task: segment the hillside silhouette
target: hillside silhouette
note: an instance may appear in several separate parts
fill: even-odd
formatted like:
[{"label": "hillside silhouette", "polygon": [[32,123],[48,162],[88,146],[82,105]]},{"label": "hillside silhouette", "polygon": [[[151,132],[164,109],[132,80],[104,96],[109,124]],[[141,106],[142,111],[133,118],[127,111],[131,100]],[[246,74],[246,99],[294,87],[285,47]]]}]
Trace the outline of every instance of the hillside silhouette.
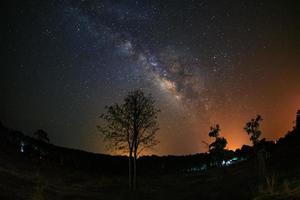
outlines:
[{"label": "hillside silhouette", "polygon": [[251,146],[245,146],[234,151],[227,151],[227,157],[221,166],[213,165],[210,153],[204,153],[182,156],[142,156],[138,158],[138,189],[134,194],[127,190],[127,157],[98,154],[72,149],[57,146],[42,140],[28,136],[19,131],[0,125],[0,193],[1,199],[114,199],[163,199],[167,197],[174,199],[194,199],[198,198],[211,199],[267,199],[299,199],[300,185],[300,131],[296,127],[276,142],[261,140],[259,145],[263,146],[266,153],[265,170],[262,178],[256,167],[255,149]]}]

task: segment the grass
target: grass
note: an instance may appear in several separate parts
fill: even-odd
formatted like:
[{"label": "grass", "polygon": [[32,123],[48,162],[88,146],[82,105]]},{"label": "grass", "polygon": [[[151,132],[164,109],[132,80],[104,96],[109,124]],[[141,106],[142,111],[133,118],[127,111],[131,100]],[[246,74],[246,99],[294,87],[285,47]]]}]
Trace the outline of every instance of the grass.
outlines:
[{"label": "grass", "polygon": [[134,193],[128,190],[128,184],[127,176],[107,175],[99,173],[92,173],[61,166],[57,164],[44,162],[40,166],[37,174],[38,162],[15,156],[0,155],[0,199],[28,199],[32,200],[79,199],[83,200],[86,199],[110,199],[114,200],[121,199],[134,199],[157,200],[170,199],[174,200],[187,199],[255,199],[259,200],[274,199],[300,199],[300,183],[299,178],[294,174],[300,174],[300,169],[296,167],[289,170],[278,170],[267,176],[261,190],[257,192],[257,186],[253,164],[249,162],[240,163],[231,167],[212,169],[205,172],[197,173],[182,174],[148,175],[139,174],[138,179],[138,188]]},{"label": "grass", "polygon": [[257,200],[276,200],[295,199],[300,199],[300,181],[296,179],[295,179],[291,181],[284,179],[286,180],[280,181],[273,173],[273,175],[266,177],[266,181],[261,189],[257,195],[254,199]]}]

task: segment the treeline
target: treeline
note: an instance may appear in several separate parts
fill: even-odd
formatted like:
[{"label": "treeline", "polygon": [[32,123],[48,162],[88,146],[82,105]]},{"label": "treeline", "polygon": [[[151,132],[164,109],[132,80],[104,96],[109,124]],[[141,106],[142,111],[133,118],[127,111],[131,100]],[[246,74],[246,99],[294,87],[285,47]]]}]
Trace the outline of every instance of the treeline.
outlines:
[{"label": "treeline", "polygon": [[[32,160],[55,165],[60,165],[64,167],[71,167],[76,169],[88,171],[92,173],[98,173],[126,175],[127,173],[127,164],[128,160],[126,156],[113,156],[109,155],[92,153],[63,147],[56,146],[46,141],[41,140],[38,136],[35,138],[28,136],[19,131],[14,130],[6,127],[0,123],[0,148],[1,154],[11,156],[21,156],[26,158],[29,162]],[[142,156],[138,159],[139,173],[147,172],[150,176],[153,173],[186,173],[202,171],[212,167],[218,167],[213,163],[214,159],[209,153],[199,153],[199,154],[180,156]],[[262,145],[267,153],[267,157],[274,166],[281,164],[274,161],[278,157],[284,162],[283,160],[299,162],[300,142],[300,133],[295,128],[284,137],[279,139],[276,143],[272,141],[267,141],[263,138],[258,145]],[[226,150],[223,159],[223,166],[235,163],[244,160],[254,159],[254,147],[243,144],[242,148],[234,151]]]},{"label": "treeline", "polygon": [[49,164],[60,165],[66,167],[71,167],[76,169],[80,169],[92,172],[103,173],[110,173],[119,174],[126,173],[128,170],[123,168],[119,166],[126,166],[127,162],[127,158],[124,156],[113,156],[109,155],[92,153],[79,150],[62,147],[57,146],[26,135],[19,131],[8,128],[4,126],[0,122],[0,150],[2,154],[7,154],[10,156],[19,156],[26,157],[30,163],[30,160],[42,162],[48,162]]}]

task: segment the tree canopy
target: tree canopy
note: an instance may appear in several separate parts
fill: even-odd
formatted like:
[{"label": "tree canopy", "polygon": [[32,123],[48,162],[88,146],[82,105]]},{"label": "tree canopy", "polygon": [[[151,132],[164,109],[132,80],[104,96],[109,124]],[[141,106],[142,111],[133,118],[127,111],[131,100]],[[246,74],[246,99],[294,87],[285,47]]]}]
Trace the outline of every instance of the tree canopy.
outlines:
[{"label": "tree canopy", "polygon": [[39,129],[35,132],[34,133],[34,134],[39,141],[41,141],[49,143],[50,141],[50,139],[48,137],[48,133],[45,131],[41,129]]},{"label": "tree canopy", "polygon": [[[156,137],[157,130],[159,129],[158,124],[158,114],[160,110],[155,108],[155,101],[151,95],[146,95],[140,90],[136,90],[131,92],[124,98],[124,102],[120,104],[116,103],[110,106],[105,107],[106,112],[99,117],[102,119],[103,124],[98,127],[99,131],[103,134],[105,140],[109,142],[109,147],[117,150],[118,151],[124,151],[129,153],[129,177],[131,177],[131,160],[133,157],[134,174],[134,178],[136,175],[136,160],[139,153],[146,148],[151,148],[159,143]],[[134,179],[134,186],[135,184],[135,178]]]},{"label": "tree canopy", "polygon": [[249,122],[247,122],[244,128],[248,135],[250,135],[250,140],[252,141],[253,145],[255,145],[259,143],[259,138],[262,133],[260,129],[260,124],[263,120],[264,119],[260,116],[262,115],[257,115],[256,118],[252,118]]}]

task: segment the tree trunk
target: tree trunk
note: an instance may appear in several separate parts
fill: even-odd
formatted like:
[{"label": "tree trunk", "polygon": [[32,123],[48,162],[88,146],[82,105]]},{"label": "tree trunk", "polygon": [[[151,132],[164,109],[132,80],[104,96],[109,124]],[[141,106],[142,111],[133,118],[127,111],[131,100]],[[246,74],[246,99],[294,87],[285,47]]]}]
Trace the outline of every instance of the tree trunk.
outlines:
[{"label": "tree trunk", "polygon": [[136,167],[137,163],[136,165],[137,157],[137,153],[135,149],[134,152],[134,157],[133,162],[134,160],[133,165],[134,165],[133,168],[134,168],[133,175],[133,189],[135,190],[137,185],[136,183],[137,181],[136,180],[136,176],[137,172],[136,174],[137,165]]},{"label": "tree trunk", "polygon": [[265,182],[266,176],[266,155],[265,155],[266,153],[264,149],[262,148],[260,149],[258,149],[256,156],[257,162],[258,176],[259,180],[258,180],[260,184],[263,184]]},{"label": "tree trunk", "polygon": [[131,191],[132,187],[132,150],[130,150],[129,156],[128,161],[129,159],[128,168],[128,173],[129,181],[128,179],[129,183],[129,188]]}]

